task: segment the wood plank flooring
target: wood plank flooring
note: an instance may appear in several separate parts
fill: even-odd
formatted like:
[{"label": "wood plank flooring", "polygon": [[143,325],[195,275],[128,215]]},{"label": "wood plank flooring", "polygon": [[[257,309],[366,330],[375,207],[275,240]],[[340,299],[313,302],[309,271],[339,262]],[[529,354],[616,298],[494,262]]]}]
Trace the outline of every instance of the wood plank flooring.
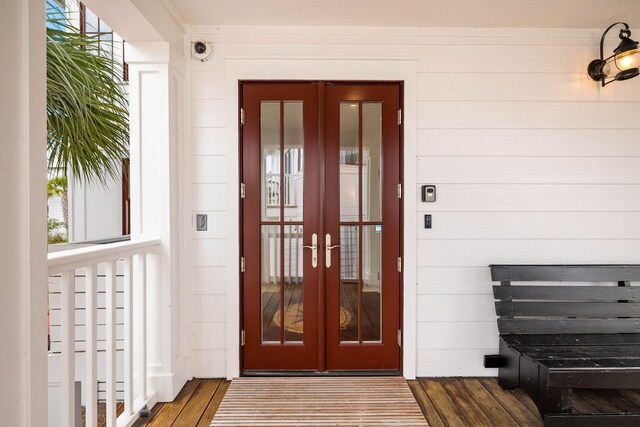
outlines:
[{"label": "wood plank flooring", "polygon": [[[497,383],[496,378],[422,378],[415,381],[408,381],[411,388],[430,426],[434,427],[449,426],[471,427],[481,426],[500,427],[505,426],[542,427],[543,423],[533,401],[521,389],[503,390]],[[625,412],[640,413],[640,390],[577,390],[571,397],[573,413]]]},{"label": "wood plank flooring", "polygon": [[471,426],[504,427],[515,426],[530,427],[542,427],[542,422],[533,403],[526,394],[503,390],[494,378],[422,378],[418,380],[408,382],[430,426],[465,427]]},{"label": "wood plank flooring", "polygon": [[[430,427],[504,426],[539,427],[543,425],[537,410],[531,399],[521,389],[503,390],[497,383],[496,378],[422,378],[414,381],[408,381],[409,386]],[[229,387],[230,382],[218,379],[195,379],[187,383],[174,402],[155,404],[150,418],[138,421],[134,426],[180,426],[209,427]],[[640,390],[584,390],[572,395],[572,404],[575,413],[595,413],[613,410],[618,411],[640,412]],[[297,378],[288,378],[281,381],[295,381]],[[313,405],[304,407],[308,410],[313,409]],[[261,380],[255,378],[247,380]]]},{"label": "wood plank flooring", "polygon": [[229,381],[218,379],[194,379],[187,382],[174,401],[165,403],[159,402],[152,409],[150,417],[145,419],[139,419],[133,427],[140,427],[144,426],[153,427],[208,427],[224,396],[229,386]]}]

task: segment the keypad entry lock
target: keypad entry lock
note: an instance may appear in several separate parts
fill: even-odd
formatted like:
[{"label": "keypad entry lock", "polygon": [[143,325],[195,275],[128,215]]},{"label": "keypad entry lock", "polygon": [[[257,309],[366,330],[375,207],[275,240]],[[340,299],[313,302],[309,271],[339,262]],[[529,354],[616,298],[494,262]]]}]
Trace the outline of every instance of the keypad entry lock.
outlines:
[{"label": "keypad entry lock", "polygon": [[312,240],[311,245],[303,245],[302,247],[307,249],[311,249],[312,253],[312,266],[313,268],[317,268],[318,262],[318,243],[317,234],[315,233],[313,234],[312,235]]},{"label": "keypad entry lock", "polygon": [[422,201],[425,202],[435,202],[436,200],[436,186],[434,185],[423,185],[422,188]]}]

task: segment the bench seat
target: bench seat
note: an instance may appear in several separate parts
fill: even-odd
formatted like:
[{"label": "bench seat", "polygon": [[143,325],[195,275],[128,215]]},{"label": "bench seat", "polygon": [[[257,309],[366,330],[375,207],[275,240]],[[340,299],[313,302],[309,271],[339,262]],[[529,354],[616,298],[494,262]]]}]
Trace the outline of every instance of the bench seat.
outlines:
[{"label": "bench seat", "polygon": [[[572,389],[640,389],[640,286],[632,286],[631,282],[640,280],[640,266],[636,265],[525,265],[496,265],[491,267],[492,279],[501,283],[493,287],[498,321],[500,354],[485,358],[485,366],[499,367],[498,383],[504,388],[521,387],[533,400],[544,419],[545,426],[589,426],[640,425],[640,414],[621,413],[611,414],[574,414],[571,409],[570,394]],[[563,282],[578,282],[568,286]],[[512,282],[527,282],[518,285]]]}]

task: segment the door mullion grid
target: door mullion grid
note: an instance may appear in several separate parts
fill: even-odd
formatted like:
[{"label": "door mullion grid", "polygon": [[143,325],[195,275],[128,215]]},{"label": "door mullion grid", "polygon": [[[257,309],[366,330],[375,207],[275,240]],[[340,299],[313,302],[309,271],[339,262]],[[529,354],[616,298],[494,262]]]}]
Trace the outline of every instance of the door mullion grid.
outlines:
[{"label": "door mullion grid", "polygon": [[285,332],[284,311],[285,288],[284,269],[285,265],[284,254],[285,254],[284,250],[285,246],[284,241],[285,230],[284,221],[284,162],[285,164],[284,139],[285,132],[284,125],[284,101],[280,100],[280,174],[279,185],[280,233],[280,342],[282,346],[284,343]]}]

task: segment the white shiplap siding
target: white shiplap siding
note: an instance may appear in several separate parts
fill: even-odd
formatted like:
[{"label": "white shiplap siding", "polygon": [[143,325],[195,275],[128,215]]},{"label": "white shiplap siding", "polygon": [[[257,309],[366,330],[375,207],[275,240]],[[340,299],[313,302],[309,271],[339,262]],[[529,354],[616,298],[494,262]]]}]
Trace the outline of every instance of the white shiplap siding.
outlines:
[{"label": "white shiplap siding", "polygon": [[[265,63],[263,78],[306,79],[320,63],[344,61],[344,66],[328,74],[352,80],[355,60],[372,70],[359,76],[361,80],[375,79],[376,69],[389,61],[412,61],[418,65],[414,78],[415,126],[404,145],[414,147],[418,202],[415,214],[416,227],[417,265],[404,265],[417,275],[416,339],[417,375],[495,375],[482,367],[482,354],[496,352],[497,334],[488,263],[640,263],[640,81],[618,82],[603,89],[586,77],[586,66],[597,54],[601,30],[539,30],[249,27],[192,27],[192,40],[205,39],[213,44],[214,56],[208,63],[191,62],[191,135],[193,213],[209,213],[210,232],[193,234],[194,308],[192,374],[206,376],[224,375],[228,357],[226,320],[237,308],[228,306],[226,293],[236,294],[237,282],[230,282],[238,266],[227,263],[229,242],[237,238],[237,230],[219,224],[234,223],[237,188],[229,173],[237,163],[237,127],[230,126],[237,114],[237,82],[231,80],[232,68],[246,60]],[[419,202],[420,184],[437,184],[437,203]],[[433,214],[433,229],[423,229],[423,214]],[[313,78],[326,78],[326,69]]]}]

